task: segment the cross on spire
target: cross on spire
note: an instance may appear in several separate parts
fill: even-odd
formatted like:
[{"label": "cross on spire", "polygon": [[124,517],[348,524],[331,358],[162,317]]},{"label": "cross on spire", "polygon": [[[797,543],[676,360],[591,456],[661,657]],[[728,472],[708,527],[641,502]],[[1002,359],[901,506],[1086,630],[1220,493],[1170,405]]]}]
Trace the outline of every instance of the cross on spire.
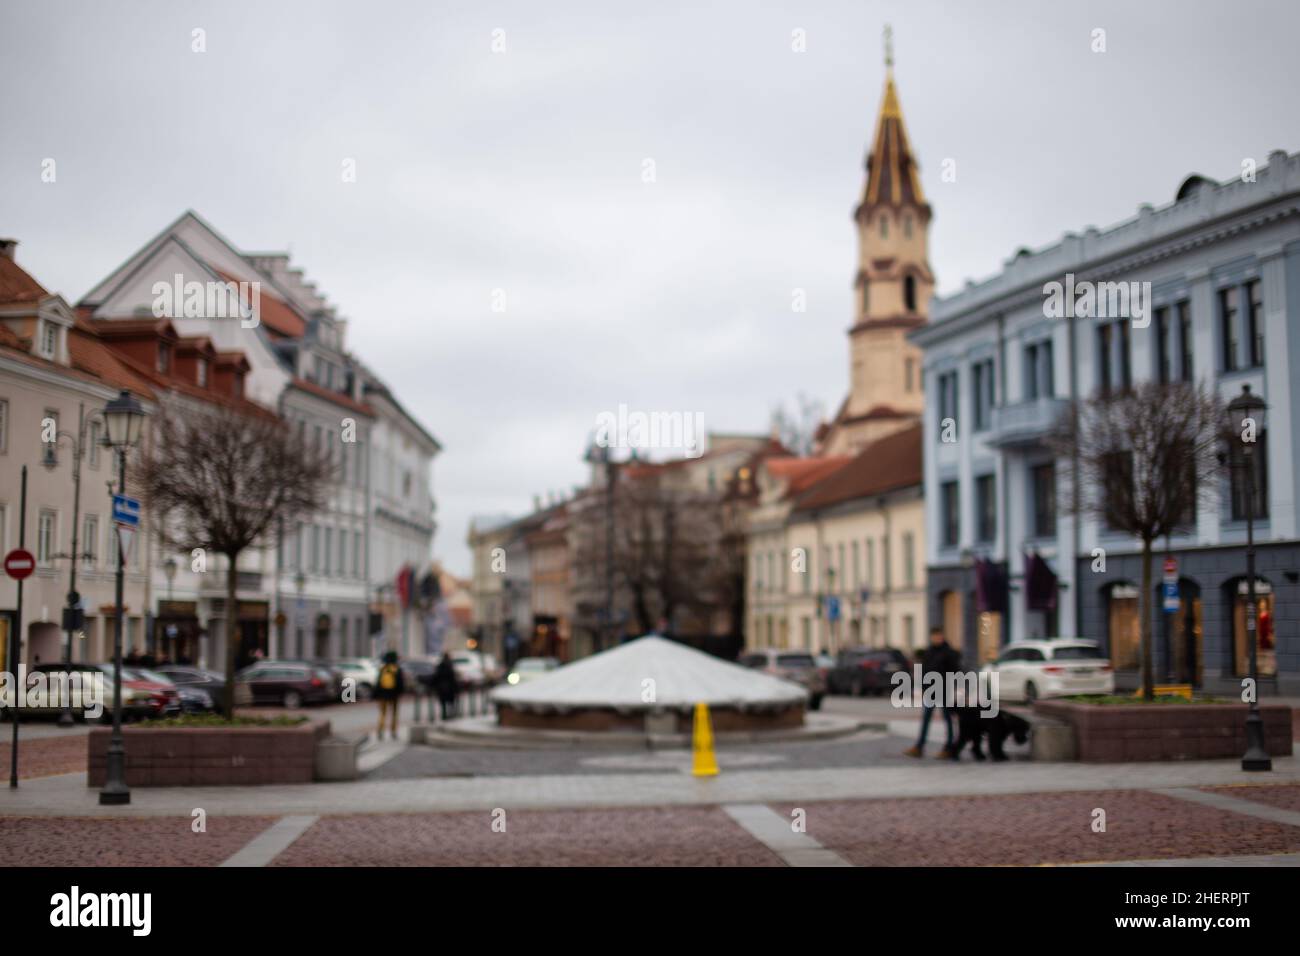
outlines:
[{"label": "cross on spire", "polygon": [[892,25],[886,24],[883,31],[884,36],[885,62],[887,69],[892,70],[894,64],[892,34]]}]

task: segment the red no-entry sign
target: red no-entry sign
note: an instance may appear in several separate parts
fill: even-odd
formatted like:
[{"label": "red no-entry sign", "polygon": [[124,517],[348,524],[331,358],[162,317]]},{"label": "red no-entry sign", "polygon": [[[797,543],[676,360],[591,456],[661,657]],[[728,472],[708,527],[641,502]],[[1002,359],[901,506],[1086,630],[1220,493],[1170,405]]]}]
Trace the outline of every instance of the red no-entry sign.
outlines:
[{"label": "red no-entry sign", "polygon": [[23,549],[14,549],[5,556],[3,564],[6,574],[16,580],[21,580],[30,576],[34,571],[36,564],[34,556],[30,552]]}]

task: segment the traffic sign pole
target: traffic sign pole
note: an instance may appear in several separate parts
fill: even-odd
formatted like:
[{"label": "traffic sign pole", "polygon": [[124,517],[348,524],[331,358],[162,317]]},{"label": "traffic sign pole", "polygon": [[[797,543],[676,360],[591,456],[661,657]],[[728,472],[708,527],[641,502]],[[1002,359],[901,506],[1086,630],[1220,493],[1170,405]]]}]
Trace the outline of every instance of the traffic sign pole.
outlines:
[{"label": "traffic sign pole", "polygon": [[[31,571],[30,566],[17,580],[16,618],[14,631],[9,637],[9,669],[15,692],[14,704],[10,713],[12,724],[10,780],[9,785],[12,790],[18,787],[18,753],[19,749],[20,697],[24,690],[17,682],[19,670],[19,651],[22,635],[23,599],[24,579]],[[27,484],[27,465],[21,467],[20,509],[19,514],[19,550],[25,554],[25,531]],[[6,558],[6,569],[8,569],[12,555]]]}]

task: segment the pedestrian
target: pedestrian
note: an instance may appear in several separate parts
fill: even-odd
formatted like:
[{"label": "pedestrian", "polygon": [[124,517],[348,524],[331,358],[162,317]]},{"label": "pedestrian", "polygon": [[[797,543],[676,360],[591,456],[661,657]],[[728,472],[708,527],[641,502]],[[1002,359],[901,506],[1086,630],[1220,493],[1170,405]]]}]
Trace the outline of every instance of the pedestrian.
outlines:
[{"label": "pedestrian", "polygon": [[442,719],[447,721],[455,716],[456,701],[459,683],[452,660],[448,652],[444,652],[434,671],[432,682],[439,699]]},{"label": "pedestrian", "polygon": [[[947,683],[946,676],[961,670],[961,656],[947,643],[942,628],[936,627],[931,629],[929,646],[919,655],[922,683],[928,674],[938,674],[942,696]],[[945,725],[946,742],[938,756],[942,759],[951,757],[954,742],[953,715],[946,705],[948,701],[942,701],[938,704],[927,702],[923,692],[922,697],[922,712],[920,733],[916,744],[904,752],[905,756],[918,758],[922,757],[928,734],[929,726],[935,709],[940,710]]]},{"label": "pedestrian", "polygon": [[398,662],[398,654],[394,651],[387,651],[383,657],[373,696],[378,702],[379,710],[378,739],[382,741],[386,717],[388,717],[392,739],[397,740],[398,702],[404,688],[404,676]]}]

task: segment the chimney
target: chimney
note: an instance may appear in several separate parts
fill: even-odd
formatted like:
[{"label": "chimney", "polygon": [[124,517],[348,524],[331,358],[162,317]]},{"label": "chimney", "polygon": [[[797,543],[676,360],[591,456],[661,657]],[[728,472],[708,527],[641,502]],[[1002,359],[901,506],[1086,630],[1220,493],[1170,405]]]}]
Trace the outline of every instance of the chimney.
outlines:
[{"label": "chimney", "polygon": [[4,238],[0,240],[0,255],[12,261],[15,259],[15,252],[18,240],[14,239]]}]

